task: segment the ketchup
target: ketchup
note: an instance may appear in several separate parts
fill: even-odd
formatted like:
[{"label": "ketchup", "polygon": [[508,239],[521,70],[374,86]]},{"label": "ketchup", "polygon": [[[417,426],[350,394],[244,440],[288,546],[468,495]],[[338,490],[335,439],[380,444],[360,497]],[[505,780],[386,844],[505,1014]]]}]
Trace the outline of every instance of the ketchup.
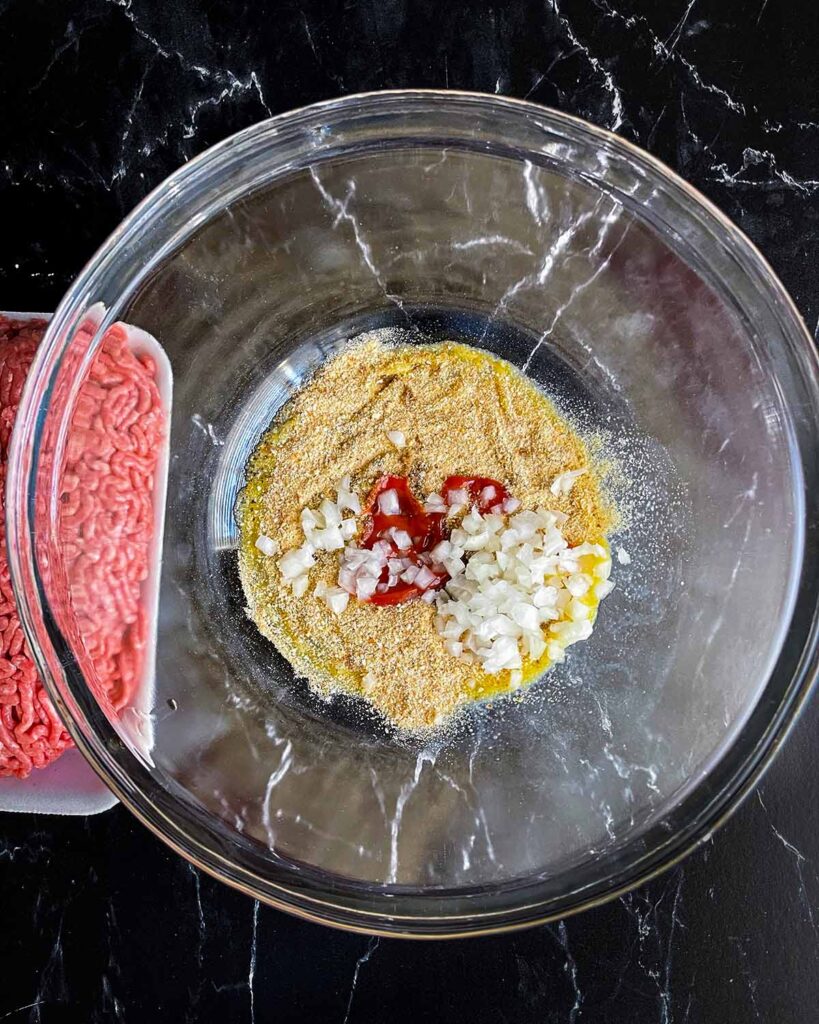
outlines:
[{"label": "ketchup", "polygon": [[[439,572],[422,557],[447,536],[445,524],[446,512],[425,512],[423,506],[413,494],[406,477],[384,475],[377,482],[368,497],[364,510],[371,518],[362,538],[361,546],[371,550],[377,542],[388,543],[392,557],[408,559],[417,566],[425,566],[436,578],[426,589],[400,579],[388,589],[377,591],[368,599],[370,603],[381,606],[397,604],[419,596],[428,590],[440,589],[449,578],[447,572]],[[469,496],[469,504],[475,505],[479,512],[501,511],[503,500],[509,496],[507,489],[495,479],[480,477],[451,476],[444,482],[443,497],[447,503],[452,491],[465,490]],[[398,501],[398,512],[384,513],[378,498],[387,491],[395,491]],[[406,531],[412,542],[410,550],[399,550],[391,535],[391,529]],[[380,588],[387,584],[390,572],[385,567],[379,581]]]},{"label": "ketchup", "polygon": [[[389,475],[385,475],[378,480],[368,498],[364,511],[372,517],[360,545],[371,550],[377,541],[389,543],[393,557],[404,557],[419,566],[425,564],[420,556],[429,551],[445,536],[444,523],[445,513],[427,513],[412,493],[407,478]],[[368,600],[375,605],[394,605],[421,595],[425,591],[412,583],[400,580],[386,591],[374,593]],[[388,490],[394,490],[398,497],[399,513],[387,514],[381,511],[378,500],[379,496]],[[399,551],[389,533],[392,528],[402,530],[409,534],[413,545],[410,550]],[[426,589],[439,589],[448,579],[447,573],[438,573],[428,564],[427,569],[436,576],[436,580]],[[386,567],[382,572],[380,584],[387,583],[389,573]]]}]

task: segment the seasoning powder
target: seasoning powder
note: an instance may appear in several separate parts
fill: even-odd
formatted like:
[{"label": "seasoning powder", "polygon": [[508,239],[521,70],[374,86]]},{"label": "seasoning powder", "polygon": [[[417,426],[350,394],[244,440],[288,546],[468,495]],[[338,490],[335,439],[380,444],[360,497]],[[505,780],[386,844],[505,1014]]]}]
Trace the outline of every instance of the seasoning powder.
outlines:
[{"label": "seasoning powder", "polygon": [[[362,502],[383,473],[407,477],[418,498],[441,490],[445,478],[454,474],[497,479],[527,508],[546,507],[568,515],[562,530],[570,545],[602,540],[612,525],[613,513],[604,500],[585,445],[544,396],[511,365],[480,350],[456,343],[390,346],[374,335],[364,335],[341,350],[280,412],[248,462],[245,486],[236,505],[240,531],[240,572],[249,616],[315,690],[324,695],[339,689],[365,696],[395,727],[420,732],[443,721],[463,702],[509,690],[509,672],[492,677],[450,655],[435,627],[435,607],[416,599],[385,608],[352,599],[338,617],[313,593],[316,583],[337,584],[338,552],[317,552],[307,592],[296,597],[281,575],[276,558],[265,556],[254,544],[260,533],[273,539],[281,552],[301,545],[300,510],[317,506],[323,498],[334,498],[337,483],[348,474]],[[586,467],[567,494],[554,495],[549,487],[559,473]],[[524,672],[527,682],[548,667],[547,661]],[[404,447],[397,448],[387,434],[403,433]]]}]

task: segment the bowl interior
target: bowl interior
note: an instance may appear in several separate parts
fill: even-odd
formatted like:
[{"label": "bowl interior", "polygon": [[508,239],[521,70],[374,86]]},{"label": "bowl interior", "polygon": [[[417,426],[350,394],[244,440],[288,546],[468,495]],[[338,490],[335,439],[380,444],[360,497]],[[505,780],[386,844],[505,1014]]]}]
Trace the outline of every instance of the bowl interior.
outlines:
[{"label": "bowl interior", "polygon": [[[800,379],[770,295],[735,253],[745,245],[689,193],[615,140],[553,115],[487,101],[464,109],[417,98],[415,104],[348,105],[343,115],[318,112],[275,132],[254,129],[146,208],[94,267],[74,302],[103,301],[110,314],[155,334],[172,361],[174,399],[150,749],[126,723],[103,716],[63,649],[56,672],[91,743],[104,737],[110,768],[133,798],[214,858],[218,870],[264,895],[342,905],[350,912],[416,920],[501,915],[532,900],[557,907],[612,886],[619,873],[693,823],[694,810],[679,811],[732,756],[772,677],[791,619],[804,555],[804,454],[791,403]],[[237,572],[234,503],[246,456],[281,404],[346,338],[381,327],[400,328],[410,342],[460,337],[510,360],[538,383],[610,464],[608,482],[625,518],[612,546],[629,552],[630,565],[615,564],[616,590],[602,608],[593,636],[519,699],[474,706],[448,731],[427,741],[396,739],[349,697],[319,701],[247,619]],[[48,414],[71,422],[70,399]]]}]

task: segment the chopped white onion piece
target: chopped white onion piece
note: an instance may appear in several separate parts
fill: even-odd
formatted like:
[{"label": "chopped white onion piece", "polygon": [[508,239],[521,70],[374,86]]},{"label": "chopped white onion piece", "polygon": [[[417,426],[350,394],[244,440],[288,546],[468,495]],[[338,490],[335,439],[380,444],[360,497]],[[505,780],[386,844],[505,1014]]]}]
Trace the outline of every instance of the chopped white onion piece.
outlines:
[{"label": "chopped white onion piece", "polygon": [[583,597],[588,591],[593,583],[592,577],[583,573],[578,573],[568,577],[565,584],[567,590],[576,598]]},{"label": "chopped white onion piece", "polygon": [[456,489],[448,491],[447,497],[447,503],[453,511],[457,508],[465,508],[469,506],[470,502],[469,492],[465,489]]},{"label": "chopped white onion piece", "polygon": [[521,602],[513,606],[511,613],[512,618],[522,629],[533,631],[537,629],[539,625],[537,608],[532,604]]},{"label": "chopped white onion piece", "polygon": [[354,571],[359,569],[365,565],[370,559],[372,554],[369,550],[359,548],[354,545],[347,545],[344,552],[343,559],[343,564],[348,568]]},{"label": "chopped white onion piece", "polygon": [[617,551],[618,562],[623,565],[627,565],[631,563],[631,557],[624,547],[620,546]]},{"label": "chopped white onion piece", "polygon": [[587,619],[580,621],[563,621],[552,623],[549,628],[552,635],[557,637],[563,642],[564,646],[568,646],[586,638],[591,635],[592,629],[592,623]]},{"label": "chopped white onion piece", "polygon": [[452,544],[447,540],[443,540],[433,547],[429,553],[432,560],[437,563],[443,563],[444,560],[451,555],[452,549]]},{"label": "chopped white onion piece", "polygon": [[333,613],[338,616],[345,610],[348,604],[350,595],[345,591],[337,587],[328,588],[325,599],[328,606]]},{"label": "chopped white onion piece", "polygon": [[362,678],[362,684],[365,692],[369,692],[374,688],[377,683],[377,680],[375,676],[372,672],[368,671]]},{"label": "chopped white onion piece", "polygon": [[361,513],[361,506],[359,498],[351,489],[351,480],[349,476],[345,476],[340,483],[337,489],[337,505],[340,511],[348,510],[357,515]]},{"label": "chopped white onion piece", "polygon": [[594,589],[595,597],[599,600],[604,599],[614,588],[614,583],[609,580],[605,580],[597,584]]},{"label": "chopped white onion piece", "polygon": [[387,560],[392,554],[392,548],[389,542],[382,540],[378,540],[373,546],[371,550],[371,556],[375,558],[383,566],[387,565]]},{"label": "chopped white onion piece", "polygon": [[268,536],[261,534],[257,537],[255,544],[256,548],[262,552],[265,556],[273,556],[278,552],[279,546],[277,542]]},{"label": "chopped white onion piece", "polygon": [[476,508],[473,508],[463,519],[460,525],[462,530],[466,531],[467,534],[473,535],[481,532],[485,532],[483,529],[483,518]]},{"label": "chopped white onion piece", "polygon": [[428,604],[432,604],[436,599],[436,592],[428,590],[419,596],[421,600]]},{"label": "chopped white onion piece", "polygon": [[463,546],[465,551],[479,551],[487,546],[489,539],[489,535],[487,531],[481,531],[481,532],[468,537]]},{"label": "chopped white onion piece", "polygon": [[549,586],[538,587],[532,596],[532,601],[536,608],[541,608],[551,606],[555,604],[558,595],[557,588]]},{"label": "chopped white onion piece", "polygon": [[538,631],[537,633],[531,632],[526,634],[525,639],[525,647],[527,655],[531,661],[536,662],[540,660],[547,648],[547,643],[544,638],[542,632]]},{"label": "chopped white onion piece", "polygon": [[398,449],[403,449],[406,444],[405,434],[399,430],[387,431],[387,436],[391,443]]},{"label": "chopped white onion piece", "polygon": [[400,513],[400,504],[398,494],[395,489],[389,489],[382,492],[378,497],[378,506],[382,514],[387,515],[396,515]]},{"label": "chopped white onion piece", "polygon": [[355,535],[357,531],[357,525],[354,519],[350,518],[342,521],[340,528],[341,534],[345,541],[351,540]]},{"label": "chopped white onion piece", "polygon": [[[564,514],[543,508],[511,514],[508,520],[495,514],[481,515],[474,507],[451,533],[449,554],[437,562],[451,575],[443,591],[436,593],[436,629],[450,652],[458,652],[459,660],[475,664],[489,674],[510,671],[510,689],[522,682],[523,658],[538,664],[546,654],[551,662],[562,661],[565,648],[589,636],[596,606],[586,595],[599,599],[608,592],[611,561],[605,546],[589,543],[570,549],[560,527],[567,521]],[[441,556],[447,548],[437,548],[431,555]],[[465,567],[461,558],[466,551]]]},{"label": "chopped white onion piece", "polygon": [[341,530],[339,526],[328,526],[325,530],[315,530],[312,535],[312,540],[317,549],[329,551],[340,550],[345,546],[344,538]]},{"label": "chopped white onion piece", "polygon": [[424,511],[428,513],[447,513],[448,507],[442,496],[436,493],[432,493],[427,498],[424,504]]},{"label": "chopped white onion piece", "polygon": [[[349,593],[356,594],[356,576],[354,572],[343,565],[340,569],[338,578],[340,586]],[[316,590],[317,595],[321,596],[318,592],[318,584]]]},{"label": "chopped white onion piece", "polygon": [[341,514],[340,510],[336,504],[328,499],[323,499],[320,505],[319,509],[324,519],[324,525],[328,528],[340,526],[341,521]]},{"label": "chopped white onion piece", "polygon": [[422,565],[419,570],[413,582],[419,589],[426,590],[430,585],[436,581],[437,577],[433,572],[424,565]]},{"label": "chopped white onion piece", "polygon": [[573,621],[578,622],[589,619],[592,613],[591,607],[578,599],[574,597],[570,602],[566,610],[569,617]]},{"label": "chopped white onion piece", "polygon": [[575,470],[569,470],[557,475],[550,486],[551,493],[556,496],[568,495],[572,489],[577,479],[581,476],[588,472],[587,467]]},{"label": "chopped white onion piece", "polygon": [[517,510],[520,506],[520,501],[516,498],[510,496],[505,498],[502,504],[503,511],[508,514]]},{"label": "chopped white onion piece", "polygon": [[390,533],[395,544],[400,551],[407,551],[411,549],[413,545],[412,539],[407,531],[395,528],[391,528]]},{"label": "chopped white onion piece", "polygon": [[363,601],[369,599],[376,592],[378,585],[378,577],[360,576],[356,580],[356,597]]},{"label": "chopped white onion piece", "polygon": [[459,558],[449,557],[443,560],[443,566],[446,571],[452,578],[464,572],[465,567],[464,562]]},{"label": "chopped white onion piece", "polygon": [[277,563],[285,579],[289,581],[301,575],[311,568],[315,563],[313,556],[313,548],[309,545],[305,544],[300,548],[286,552]]},{"label": "chopped white onion piece", "polygon": [[323,516],[318,513],[304,507],[301,512],[300,519],[302,530],[305,536],[309,536],[315,529],[323,528],[325,524]]},{"label": "chopped white onion piece", "polygon": [[302,597],[307,590],[309,583],[309,579],[307,574],[300,575],[292,583],[291,589],[295,597]]}]

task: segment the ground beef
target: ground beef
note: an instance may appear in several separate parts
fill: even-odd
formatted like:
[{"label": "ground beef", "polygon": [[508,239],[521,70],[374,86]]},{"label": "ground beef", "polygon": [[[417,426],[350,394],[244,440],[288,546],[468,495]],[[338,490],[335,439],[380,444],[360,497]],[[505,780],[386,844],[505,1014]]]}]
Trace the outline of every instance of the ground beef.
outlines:
[{"label": "ground beef", "polygon": [[[56,600],[58,621],[75,646],[82,641],[81,662],[99,696],[118,712],[130,702],[139,679],[148,626],[142,605],[142,583],[146,579],[154,524],[152,494],[157,461],[164,434],[164,416],[156,383],[156,369],[150,357],[131,353],[126,327],[115,324],[106,334],[103,345],[80,392],[65,451],[57,525],[61,555],[60,578],[67,589],[67,601]],[[0,317],[0,540],[0,774],[26,777],[33,767],[45,767],[72,744],[42,686],[23,637],[13,597],[5,554],[5,480],[9,439],[26,374],[46,325],[43,321],[13,321]]]}]

